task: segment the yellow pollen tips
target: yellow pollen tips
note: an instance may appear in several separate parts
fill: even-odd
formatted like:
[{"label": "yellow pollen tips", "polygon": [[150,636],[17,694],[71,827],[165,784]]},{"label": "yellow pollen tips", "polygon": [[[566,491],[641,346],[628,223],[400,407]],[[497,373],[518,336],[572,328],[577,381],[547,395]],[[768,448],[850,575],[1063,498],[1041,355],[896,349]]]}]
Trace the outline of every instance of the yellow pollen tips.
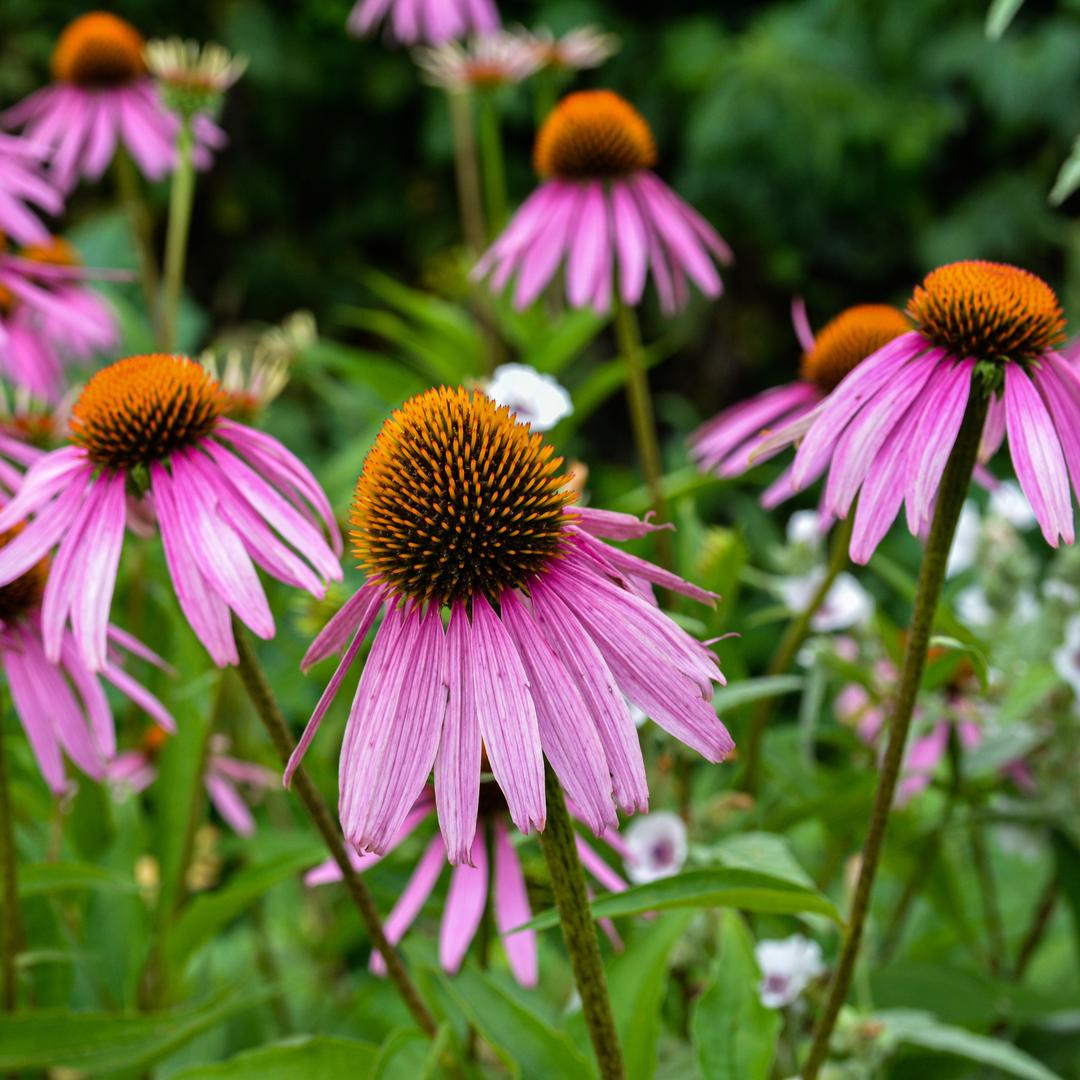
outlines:
[{"label": "yellow pollen tips", "polygon": [[534,149],[534,166],[539,176],[569,179],[600,179],[615,178],[653,167],[657,158],[655,145],[650,128],[638,111],[619,95],[607,90],[575,92],[564,98],[550,114],[538,133]]},{"label": "yellow pollen tips", "polygon": [[803,355],[801,363],[801,375],[803,379],[813,382],[826,392],[830,391],[861,362],[898,336],[911,330],[911,325],[900,310],[888,305],[866,304],[847,308],[825,325],[815,338],[814,347]]},{"label": "yellow pollen tips", "polygon": [[351,517],[353,550],[363,569],[405,598],[442,604],[466,602],[479,592],[496,602],[506,590],[527,586],[563,550],[567,517],[563,510],[573,499],[552,446],[480,392],[440,387],[411,398],[387,420],[366,459],[356,487]]},{"label": "yellow pollen tips", "polygon": [[71,439],[86,450],[92,462],[103,468],[119,470],[152,463],[209,435],[227,406],[226,396],[215,379],[199,363],[183,357],[157,354],[124,358],[94,374],[72,409]]},{"label": "yellow pollen tips", "polygon": [[[24,574],[0,588],[0,624],[9,624],[41,604],[51,559],[46,556]],[[8,531],[0,534],[0,549],[5,548],[22,530],[25,524],[19,523]]]},{"label": "yellow pollen tips", "polygon": [[145,43],[143,36],[128,22],[107,12],[95,11],[76,18],[61,33],[52,54],[51,66],[55,79],[88,88],[99,88],[119,86],[132,82],[147,71],[143,54]]},{"label": "yellow pollen tips", "polygon": [[931,272],[914,292],[907,309],[920,331],[935,344],[962,358],[1023,361],[1035,359],[1065,341],[1065,319],[1055,293],[1043,280],[1031,273],[1007,264],[972,260],[949,264]]}]

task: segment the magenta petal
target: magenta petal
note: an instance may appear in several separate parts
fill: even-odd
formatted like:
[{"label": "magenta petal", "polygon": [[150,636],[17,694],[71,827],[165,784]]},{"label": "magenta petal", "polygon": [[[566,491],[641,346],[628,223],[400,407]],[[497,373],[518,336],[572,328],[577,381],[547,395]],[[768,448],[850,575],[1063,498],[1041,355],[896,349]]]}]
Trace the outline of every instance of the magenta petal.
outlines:
[{"label": "magenta petal", "polygon": [[441,967],[452,974],[457,972],[483,917],[488,895],[488,860],[484,835],[480,832],[473,842],[469,861],[471,865],[465,864],[454,866],[440,927],[439,955]]},{"label": "magenta petal", "polygon": [[1072,368],[1060,358],[1052,354],[1044,358],[1039,368],[1033,371],[1032,379],[1043,398],[1052,417],[1076,496],[1080,500],[1080,380]]},{"label": "magenta petal", "polygon": [[539,980],[536,931],[528,930],[510,934],[512,930],[530,920],[532,913],[529,905],[526,885],[520,861],[505,824],[499,817],[494,820],[494,902],[496,926],[503,939],[503,943],[512,972],[520,985],[533,988]]}]

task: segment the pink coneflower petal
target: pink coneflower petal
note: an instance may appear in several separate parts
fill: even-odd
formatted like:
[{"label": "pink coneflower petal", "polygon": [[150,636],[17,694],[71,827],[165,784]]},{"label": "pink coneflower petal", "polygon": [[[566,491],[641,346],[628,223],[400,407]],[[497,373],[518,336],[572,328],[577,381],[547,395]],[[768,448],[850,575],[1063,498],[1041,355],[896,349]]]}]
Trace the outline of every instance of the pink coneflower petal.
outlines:
[{"label": "pink coneflower petal", "polygon": [[[571,305],[575,307],[587,306],[596,290],[597,279],[605,270],[605,253],[609,246],[608,213],[606,196],[599,182],[595,181],[586,185],[580,201],[580,209],[567,263],[567,292]],[[606,269],[610,276],[610,256],[608,256]]]},{"label": "pink coneflower petal", "polygon": [[204,778],[204,785],[212,803],[226,823],[240,836],[247,837],[254,834],[256,823],[251,811],[232,784],[222,776],[208,773]]},{"label": "pink coneflower petal", "polygon": [[598,834],[617,823],[612,797],[612,785],[605,759],[604,749],[585,704],[566,671],[514,594],[507,594],[502,605],[502,619],[522,659],[537,714],[539,734],[545,753],[564,788],[580,809],[584,821]]},{"label": "pink coneflower petal", "polygon": [[[390,944],[397,944],[419,913],[434,888],[445,864],[445,850],[441,834],[437,834],[427,846],[397,903],[384,923],[384,932]],[[386,972],[385,962],[378,952],[373,950],[370,965],[372,971],[382,975]]]},{"label": "pink coneflower petal", "polygon": [[1041,397],[1029,378],[1017,364],[1007,364],[1005,372],[1005,396],[1006,423],[1010,452],[1019,482],[1041,527],[1044,537],[1050,545],[1056,547],[1060,538],[1070,544],[1075,540],[1067,469],[1061,446],[1053,422]]},{"label": "pink coneflower petal", "polygon": [[474,678],[470,660],[473,637],[465,607],[457,604],[452,610],[446,636],[446,679],[449,692],[447,710],[435,763],[435,791],[439,822],[446,844],[448,860],[455,865],[468,861],[476,836],[482,747]]},{"label": "pink coneflower petal", "polygon": [[669,523],[658,525],[653,524],[648,520],[652,512],[643,519],[628,514],[589,507],[575,507],[574,515],[578,520],[578,528],[596,537],[619,540],[627,540],[643,538],[656,531],[673,529],[673,525]]},{"label": "pink coneflower petal", "polygon": [[1032,374],[1032,380],[1042,396],[1052,418],[1076,496],[1080,500],[1080,428],[1077,424],[1077,418],[1080,414],[1080,381],[1071,367],[1057,355],[1050,354]]},{"label": "pink coneflower petal", "polygon": [[103,759],[110,759],[116,754],[116,734],[112,715],[106,695],[97,677],[82,663],[75,645],[69,636],[64,642],[60,652],[60,663],[81,701],[96,749]]},{"label": "pink coneflower petal", "polygon": [[642,754],[636,729],[617,682],[600,650],[549,583],[541,580],[535,584],[532,591],[534,609],[546,640],[578,687],[603,746],[607,768],[610,772],[617,804],[626,813],[648,810],[648,788]]},{"label": "pink coneflower petal", "polygon": [[40,709],[36,665],[19,641],[15,647],[0,650],[12,700],[41,773],[53,794],[62,794],[67,787],[60,747],[54,731],[54,722],[49,719],[50,711]]},{"label": "pink coneflower petal", "polygon": [[792,299],[791,310],[792,321],[797,339],[804,352],[810,352],[815,347],[815,337],[810,325],[805,300],[801,297],[797,296]]},{"label": "pink coneflower petal", "polygon": [[360,628],[366,633],[384,600],[384,593],[380,586],[370,583],[361,587],[337,612],[313,641],[301,662],[301,669],[306,672],[314,665],[344,647]]},{"label": "pink coneflower petal", "polygon": [[620,296],[626,306],[637,306],[643,296],[648,268],[648,234],[640,212],[632,193],[624,183],[616,181],[611,184],[611,197],[614,237],[619,266]]},{"label": "pink coneflower petal", "polygon": [[503,943],[511,969],[520,985],[534,988],[539,980],[536,931],[528,930],[511,935],[510,931],[530,920],[532,915],[528,899],[526,884],[520,861],[512,843],[505,823],[497,818],[494,823],[494,903],[496,927],[503,938]]},{"label": "pink coneflower petal", "polygon": [[576,233],[584,196],[578,189],[569,185],[559,185],[559,198],[531,247],[516,264],[519,269],[513,304],[519,309],[527,307],[538,298],[555,274]]},{"label": "pink coneflower petal", "polygon": [[582,864],[595,880],[605,887],[610,892],[619,892],[624,890],[628,887],[626,882],[579,836],[575,836],[575,842]]},{"label": "pink coneflower petal", "polygon": [[476,705],[480,728],[494,776],[505,795],[512,820],[522,833],[543,829],[545,821],[544,769],[537,717],[523,666],[505,628],[483,595],[473,597],[472,624],[472,648],[467,661],[472,667]]},{"label": "pink coneflower petal", "polygon": [[441,966],[450,974],[457,973],[484,914],[488,893],[488,862],[486,841],[481,833],[473,842],[469,864],[457,865],[453,869],[445,906],[440,926],[439,957]]},{"label": "pink coneflower petal", "polygon": [[[137,682],[126,672],[115,664],[107,663],[101,673],[102,677],[120,691],[138,706],[166,732],[175,733],[177,723],[160,700]],[[68,662],[67,666],[70,672],[73,665]]]},{"label": "pink coneflower petal", "polygon": [[[69,530],[86,489],[91,483],[89,469],[69,477],[69,486],[33,520],[32,524],[24,529],[0,550],[0,585],[5,585],[22,576],[26,569],[40,561]],[[0,518],[5,517],[17,504],[20,492],[0,514]],[[4,531],[20,518],[16,516],[10,524],[0,527]]]}]

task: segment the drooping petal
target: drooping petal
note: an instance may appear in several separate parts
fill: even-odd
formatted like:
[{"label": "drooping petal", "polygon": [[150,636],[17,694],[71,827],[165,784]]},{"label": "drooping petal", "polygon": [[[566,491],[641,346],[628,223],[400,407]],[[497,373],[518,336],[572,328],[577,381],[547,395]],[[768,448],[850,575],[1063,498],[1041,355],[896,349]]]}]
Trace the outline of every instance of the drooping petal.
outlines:
[{"label": "drooping petal", "polygon": [[458,971],[483,917],[488,895],[488,862],[485,838],[482,832],[475,837],[468,862],[454,866],[440,928],[439,957],[442,968],[452,974]]},{"label": "drooping petal", "polygon": [[503,939],[503,943],[512,972],[520,985],[533,988],[539,980],[536,931],[528,930],[511,935],[510,931],[530,920],[532,915],[522,868],[505,824],[499,817],[494,821],[494,902],[496,926]]}]

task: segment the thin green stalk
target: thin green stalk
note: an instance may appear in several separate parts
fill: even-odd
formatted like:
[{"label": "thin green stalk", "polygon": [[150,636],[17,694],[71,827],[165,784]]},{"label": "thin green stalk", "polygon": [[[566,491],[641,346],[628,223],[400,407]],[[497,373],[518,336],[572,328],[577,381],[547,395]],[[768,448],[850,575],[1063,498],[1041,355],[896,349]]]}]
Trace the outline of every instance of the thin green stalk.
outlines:
[{"label": "thin green stalk", "polygon": [[450,112],[460,219],[464,242],[471,256],[477,258],[486,246],[486,230],[472,112],[472,98],[465,92],[448,92],[447,97]]},{"label": "thin green stalk", "polygon": [[[617,294],[614,301],[614,320],[616,337],[620,353],[627,367],[627,398],[633,432],[640,465],[645,479],[651,505],[660,523],[668,520],[666,502],[662,486],[663,466],[639,325],[634,310],[623,303]],[[672,565],[672,553],[670,539],[666,531],[655,533],[660,564],[670,569]]]},{"label": "thin green stalk", "polygon": [[1037,904],[1030,923],[1019,949],[1011,977],[1014,982],[1021,981],[1043,938],[1052,918],[1057,903],[1060,881],[1056,872],[1050,876]]},{"label": "thin green stalk", "polygon": [[577,851],[574,831],[561,786],[549,764],[545,764],[547,815],[546,827],[540,835],[541,844],[548,868],[565,941],[590,1036],[603,1080],[622,1080],[626,1076],[622,1053],[616,1029],[595,927],[589,904],[584,874]]},{"label": "thin green stalk", "polygon": [[535,119],[537,130],[541,127],[554,108],[558,97],[557,76],[550,68],[545,68],[538,73],[533,81],[534,88],[534,101]]},{"label": "thin green stalk", "polygon": [[489,234],[488,239],[493,239],[501,230],[507,221],[507,190],[504,155],[498,104],[493,93],[481,94],[478,103],[478,138],[486,201]]},{"label": "thin green stalk", "polygon": [[870,902],[903,760],[910,724],[922,677],[949,552],[963,502],[969,487],[989,402],[980,383],[974,382],[967,410],[940,484],[936,508],[920,571],[906,653],[890,720],[888,742],[882,766],[843,944],[825,1006],[815,1027],[810,1052],[802,1073],[803,1080],[815,1080],[828,1054],[830,1038],[850,987],[870,907]]},{"label": "thin green stalk", "polygon": [[[425,1034],[434,1039],[438,1026],[409,975],[398,952],[388,941],[374,901],[364,882],[354,869],[346,851],[338,825],[319,791],[302,766],[294,773],[292,787],[324,841],[330,854],[341,870],[346,889],[365,926],[373,946],[384,958],[388,975],[417,1024]],[[237,669],[253,706],[283,763],[287,764],[293,748],[293,741],[283,716],[252,647],[246,629],[233,617],[233,626],[239,658]]]},{"label": "thin green stalk", "polygon": [[15,844],[13,811],[3,738],[3,725],[0,721],[0,871],[2,891],[3,921],[0,927],[0,1009],[6,1012],[14,1012],[17,1006],[17,975],[16,960],[22,938],[22,930],[18,898],[17,855]]},{"label": "thin green stalk", "polygon": [[986,933],[986,963],[990,974],[995,977],[1000,976],[1005,958],[1005,934],[997,894],[997,888],[985,843],[982,825],[972,817],[968,823],[970,850],[978,884],[983,913],[984,928]]},{"label": "thin green stalk", "polygon": [[[805,609],[788,624],[768,664],[765,676],[778,676],[787,672],[809,634],[812,621],[839,575],[847,565],[849,547],[854,523],[855,511],[853,506],[846,519],[840,522],[834,531],[825,575]],[[761,749],[765,733],[776,699],[771,697],[760,700],[752,713],[746,739],[745,764],[741,779],[741,789],[752,793],[756,791],[759,780]]]},{"label": "thin green stalk", "polygon": [[182,117],[176,143],[177,159],[171,186],[165,254],[164,290],[160,324],[160,346],[165,353],[174,350],[180,303],[183,288],[186,258],[195,184],[195,172],[193,160],[193,138],[191,118]]},{"label": "thin green stalk", "polygon": [[137,170],[128,152],[122,146],[117,149],[113,165],[119,199],[127,214],[136,249],[140,280],[149,324],[156,341],[159,334],[159,318],[158,303],[160,280],[153,242],[153,228],[149,209],[144,198]]}]

